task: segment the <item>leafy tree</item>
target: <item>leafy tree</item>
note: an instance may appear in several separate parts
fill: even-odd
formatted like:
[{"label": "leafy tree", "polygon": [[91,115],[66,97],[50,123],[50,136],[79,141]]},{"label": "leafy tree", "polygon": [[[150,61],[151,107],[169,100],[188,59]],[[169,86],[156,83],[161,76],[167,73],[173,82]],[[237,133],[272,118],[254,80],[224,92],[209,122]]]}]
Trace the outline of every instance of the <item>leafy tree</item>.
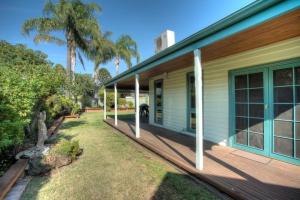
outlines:
[{"label": "leafy tree", "polygon": [[69,89],[69,90],[74,98],[75,102],[79,101],[77,100],[79,99],[89,97],[93,97],[94,92],[95,84],[90,74],[75,74],[76,78],[74,83],[68,85]]},{"label": "leafy tree", "polygon": [[[87,41],[89,41],[95,38],[99,37],[100,29],[95,16],[95,13],[101,10],[100,6],[94,3],[89,3],[85,4],[79,0],[61,0],[57,3],[53,3],[53,2],[49,0],[44,7],[44,16],[39,18],[30,19],[26,21],[23,25],[22,29],[24,34],[29,35],[34,29],[37,33],[35,36],[34,40],[37,44],[42,41],[51,42],[55,43],[59,45],[67,44],[67,71],[71,77],[71,71],[72,73],[72,81],[76,80],[75,79],[75,72],[76,50],[80,61],[83,65],[83,60],[79,50],[85,53],[89,52],[89,46]],[[53,33],[58,31],[64,33],[65,39],[56,37]]]},{"label": "leafy tree", "polygon": [[130,68],[132,65],[131,59],[132,57],[136,58],[136,62],[138,63],[140,58],[138,51],[138,48],[136,42],[128,35],[123,35],[116,41],[115,46],[115,60],[116,72],[117,76],[119,73],[119,69],[120,61],[123,60],[124,60],[127,65],[127,68]]},{"label": "leafy tree", "polygon": [[[0,87],[1,95],[0,99],[1,115],[5,120],[0,122],[0,131],[3,138],[0,136],[0,146],[7,147],[3,144],[10,145],[19,143],[23,140],[24,136],[23,126],[28,125],[34,121],[36,114],[43,106],[46,98],[58,92],[63,83],[63,79],[58,75],[56,70],[53,68],[51,63],[47,60],[47,56],[41,52],[28,49],[23,45],[12,45],[4,41],[0,41]],[[26,130],[32,130],[30,127]]]},{"label": "leafy tree", "polygon": [[109,71],[105,68],[101,68],[97,70],[96,75],[96,85],[100,87],[104,85],[104,83],[111,79],[112,77]]}]

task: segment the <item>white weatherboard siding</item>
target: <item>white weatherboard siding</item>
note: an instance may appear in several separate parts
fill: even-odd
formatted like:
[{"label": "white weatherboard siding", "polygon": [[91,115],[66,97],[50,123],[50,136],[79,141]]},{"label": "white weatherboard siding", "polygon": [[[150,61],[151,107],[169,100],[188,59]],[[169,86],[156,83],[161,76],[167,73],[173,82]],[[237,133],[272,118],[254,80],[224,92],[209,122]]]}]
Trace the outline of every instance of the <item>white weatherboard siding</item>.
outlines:
[{"label": "white weatherboard siding", "polygon": [[[204,93],[204,139],[209,140],[222,145],[227,145],[229,132],[229,113],[228,74],[229,70],[252,66],[267,63],[298,57],[300,57],[300,37],[297,37],[252,50],[204,63],[203,77]],[[193,70],[193,67],[189,67],[169,73],[168,75],[162,75],[151,79],[149,83],[150,109],[150,123],[153,124],[154,120],[154,101],[153,97],[154,93],[153,88],[153,80],[162,78],[164,81],[164,120],[163,127],[176,131],[185,132],[187,123],[186,114],[187,104],[186,77],[187,73]]]},{"label": "white weatherboard siding", "polygon": [[186,128],[187,118],[186,120],[187,98],[187,90],[186,85],[187,73],[193,71],[193,67],[188,67],[190,68],[186,68],[158,76],[151,79],[149,83],[149,90],[150,110],[149,121],[152,125],[154,122],[154,80],[163,79],[163,127],[170,129],[175,131],[184,132]]}]

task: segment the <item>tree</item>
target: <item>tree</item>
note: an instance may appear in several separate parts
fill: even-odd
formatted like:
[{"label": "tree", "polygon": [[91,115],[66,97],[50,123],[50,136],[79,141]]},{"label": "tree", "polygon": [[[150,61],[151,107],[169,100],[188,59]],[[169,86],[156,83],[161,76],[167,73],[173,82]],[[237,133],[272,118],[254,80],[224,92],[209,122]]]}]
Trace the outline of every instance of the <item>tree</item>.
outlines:
[{"label": "tree", "polygon": [[136,58],[136,62],[138,63],[140,58],[138,51],[138,48],[136,42],[128,35],[123,35],[116,41],[115,46],[115,57],[116,75],[120,74],[119,73],[119,69],[120,61],[123,60],[124,60],[127,65],[128,70],[132,65],[131,60],[132,57]]},{"label": "tree", "polygon": [[112,33],[110,32],[105,32],[102,36],[102,34],[98,37],[90,41],[90,46],[91,50],[88,55],[89,58],[94,61],[94,74],[95,82],[97,77],[97,72],[99,68],[100,64],[106,64],[106,63],[114,58],[114,44],[109,38]]},{"label": "tree", "polygon": [[99,70],[98,68],[96,75],[97,73],[97,80],[96,85],[99,87],[103,86],[105,82],[106,82],[112,78],[110,73],[109,72],[106,68],[100,68]]},{"label": "tree", "polygon": [[[0,111],[0,152],[10,146],[19,144],[23,141],[24,135],[24,126],[26,126],[28,133],[35,133],[32,131],[34,127],[33,125],[36,118],[36,114],[43,108],[46,98],[52,95],[58,93],[63,83],[63,79],[52,66],[52,63],[47,60],[47,55],[39,51],[34,51],[23,45],[12,45],[4,41],[0,41]],[[30,123],[32,126],[28,126]]]},{"label": "tree", "polygon": [[[37,31],[34,40],[37,44],[42,41],[55,43],[59,45],[67,44],[67,72],[74,83],[75,77],[75,72],[76,50],[80,61],[83,65],[83,60],[79,51],[86,53],[89,51],[89,46],[87,41],[99,37],[100,29],[95,16],[95,13],[101,10],[100,6],[94,3],[83,3],[79,0],[61,0],[57,3],[53,3],[49,0],[44,7],[44,16],[39,18],[29,19],[23,25],[22,30],[25,35],[29,35],[33,31]],[[64,33],[65,39],[57,37],[52,33],[58,31]]]}]

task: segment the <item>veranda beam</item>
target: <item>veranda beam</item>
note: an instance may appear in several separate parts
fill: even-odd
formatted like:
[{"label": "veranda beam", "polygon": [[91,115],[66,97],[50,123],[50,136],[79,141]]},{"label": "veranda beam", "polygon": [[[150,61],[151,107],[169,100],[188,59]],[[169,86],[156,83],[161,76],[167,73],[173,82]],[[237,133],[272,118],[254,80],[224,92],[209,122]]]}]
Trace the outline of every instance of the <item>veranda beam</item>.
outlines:
[{"label": "veranda beam", "polygon": [[104,99],[103,104],[104,102],[103,108],[104,116],[104,120],[106,120],[106,88],[104,88]]},{"label": "veranda beam", "polygon": [[201,53],[199,49],[195,49],[197,50],[194,50],[194,67],[195,83],[195,87],[196,107],[196,168],[200,170],[204,169],[203,168],[203,112],[202,93],[202,72],[201,57]]},{"label": "veranda beam", "polygon": [[114,86],[114,101],[115,115],[115,122],[114,123],[116,127],[118,124],[118,118],[117,114],[118,116],[117,109],[118,105],[117,104],[117,83],[115,83]]},{"label": "veranda beam", "polygon": [[136,74],[135,77],[135,108],[136,106],[135,111],[135,130],[136,138],[139,138],[140,136],[140,117],[139,100],[139,74]]}]

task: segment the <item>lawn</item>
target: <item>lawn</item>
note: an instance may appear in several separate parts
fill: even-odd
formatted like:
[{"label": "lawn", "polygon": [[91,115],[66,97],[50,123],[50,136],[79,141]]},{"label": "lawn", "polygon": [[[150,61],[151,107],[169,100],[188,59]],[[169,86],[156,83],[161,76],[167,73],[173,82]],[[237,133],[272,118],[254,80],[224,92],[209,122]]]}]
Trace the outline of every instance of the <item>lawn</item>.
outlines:
[{"label": "lawn", "polygon": [[132,141],[103,122],[102,113],[84,113],[80,119],[72,119],[66,120],[60,130],[61,137],[79,140],[84,152],[79,159],[70,165],[54,171],[49,176],[39,177],[33,177],[21,199],[99,199],[103,200],[110,199],[125,200],[144,199],[217,199],[217,197],[206,188],[196,183],[156,156],[146,151]]}]

